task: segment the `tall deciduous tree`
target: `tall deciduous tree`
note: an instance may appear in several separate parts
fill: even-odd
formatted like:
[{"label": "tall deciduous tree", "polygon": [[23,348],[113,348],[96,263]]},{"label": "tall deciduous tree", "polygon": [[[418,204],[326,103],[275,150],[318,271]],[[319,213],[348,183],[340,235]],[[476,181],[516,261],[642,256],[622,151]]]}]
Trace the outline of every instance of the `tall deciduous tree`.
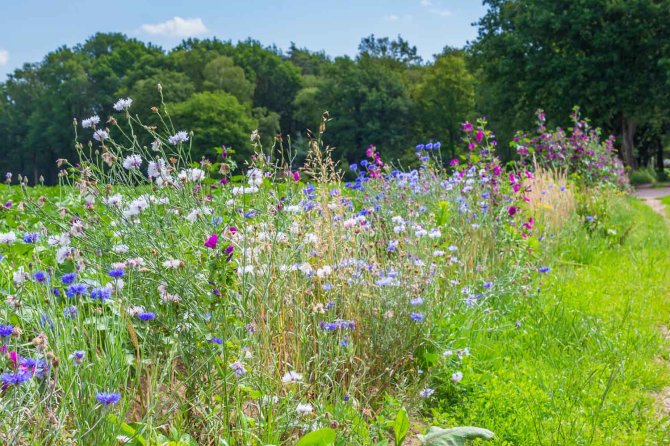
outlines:
[{"label": "tall deciduous tree", "polygon": [[479,21],[479,37],[471,48],[483,76],[487,106],[493,116],[506,120],[510,127],[528,126],[534,109],[542,107],[552,116],[568,116],[572,107],[577,104],[599,125],[607,126],[621,135],[625,162],[633,168],[637,165],[633,148],[636,128],[648,118],[648,111],[657,99],[658,87],[666,85],[666,73],[658,63],[670,50],[670,3],[666,0],[596,0],[565,1],[544,0],[484,0],[489,7],[488,13]]}]

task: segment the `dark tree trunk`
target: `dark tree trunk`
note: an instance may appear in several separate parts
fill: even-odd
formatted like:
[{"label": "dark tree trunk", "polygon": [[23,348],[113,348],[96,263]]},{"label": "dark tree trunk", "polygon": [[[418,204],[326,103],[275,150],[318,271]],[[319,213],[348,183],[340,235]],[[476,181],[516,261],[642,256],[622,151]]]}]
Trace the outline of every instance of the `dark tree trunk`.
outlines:
[{"label": "dark tree trunk", "polygon": [[664,168],[663,158],[664,154],[662,141],[661,141],[660,137],[656,136],[654,139],[655,143],[656,155],[656,170],[660,172],[663,172]]},{"label": "dark tree trunk", "polygon": [[636,128],[636,122],[633,120],[624,116],[622,118],[622,136],[623,158],[625,164],[634,170],[638,167],[637,161],[634,155],[634,139]]}]

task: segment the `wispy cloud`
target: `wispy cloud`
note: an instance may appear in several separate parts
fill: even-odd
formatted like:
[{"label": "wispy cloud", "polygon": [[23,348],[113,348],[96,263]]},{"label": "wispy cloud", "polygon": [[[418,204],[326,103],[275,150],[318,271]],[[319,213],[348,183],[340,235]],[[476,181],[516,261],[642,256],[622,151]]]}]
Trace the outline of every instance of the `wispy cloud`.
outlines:
[{"label": "wispy cloud", "polygon": [[400,18],[396,15],[388,15],[383,17],[385,21],[393,22],[398,21]]},{"label": "wispy cloud", "polygon": [[439,5],[435,5],[432,0],[421,0],[420,2],[421,6],[425,8],[432,14],[437,15],[443,17],[449,17],[453,15],[451,10],[439,7]]},{"label": "wispy cloud", "polygon": [[448,17],[453,15],[453,14],[450,10],[446,9],[439,9],[435,8],[430,10],[431,13],[444,17]]},{"label": "wispy cloud", "polygon": [[147,34],[158,35],[173,37],[189,37],[203,34],[209,31],[208,30],[201,18],[189,18],[185,19],[177,16],[162,23],[152,24],[145,24],[141,26],[141,30]]},{"label": "wispy cloud", "polygon": [[9,53],[7,50],[1,49],[0,50],[0,67],[1,67],[7,64],[9,60]]}]

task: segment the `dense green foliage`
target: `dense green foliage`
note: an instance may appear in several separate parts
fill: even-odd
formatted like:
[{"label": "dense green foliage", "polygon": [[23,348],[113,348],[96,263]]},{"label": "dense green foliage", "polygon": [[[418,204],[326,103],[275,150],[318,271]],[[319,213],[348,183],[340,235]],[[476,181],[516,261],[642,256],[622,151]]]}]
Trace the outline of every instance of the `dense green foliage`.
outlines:
[{"label": "dense green foliage", "polygon": [[[652,155],[657,157],[657,166],[662,170],[662,137],[667,133],[670,120],[667,104],[670,97],[667,67],[662,63],[670,57],[670,3],[666,0],[638,0],[622,1],[600,0],[569,1],[539,0],[485,0],[490,10],[479,22],[479,37],[472,50],[480,78],[482,109],[498,118],[493,124],[506,136],[511,136],[514,129],[527,128],[535,109],[544,108],[555,124],[567,125],[571,108],[577,104],[597,125],[619,135],[625,162],[634,168],[639,162],[646,163]],[[637,155],[633,149],[637,143],[640,149]]]},{"label": "dense green foliage", "polygon": [[173,114],[184,130],[194,132],[194,157],[215,158],[214,148],[226,145],[236,151],[238,161],[248,154],[243,144],[253,130],[258,129],[266,146],[271,146],[277,134],[285,144],[291,141],[299,162],[305,156],[307,131],[317,126],[324,111],[329,110],[332,117],[329,136],[337,145],[337,158],[351,163],[365,146],[383,143],[385,152],[392,159],[408,159],[417,138],[425,140],[447,137],[453,154],[457,143],[458,123],[472,116],[474,109],[474,78],[467,68],[465,52],[452,50],[426,66],[406,40],[369,37],[362,40],[358,57],[331,57],[292,46],[286,54],[273,47],[265,47],[253,40],[236,43],[217,40],[187,40],[169,52],[119,34],[97,34],[84,43],[73,48],[62,47],[47,55],[41,63],[27,64],[16,70],[0,88],[0,171],[28,176],[33,185],[42,174],[48,184],[56,181],[56,159],[76,159],[71,122],[97,115],[105,122],[112,112],[112,106],[119,97],[133,98],[131,111],[152,125],[160,124],[152,107],[161,105],[160,84],[167,111]]}]

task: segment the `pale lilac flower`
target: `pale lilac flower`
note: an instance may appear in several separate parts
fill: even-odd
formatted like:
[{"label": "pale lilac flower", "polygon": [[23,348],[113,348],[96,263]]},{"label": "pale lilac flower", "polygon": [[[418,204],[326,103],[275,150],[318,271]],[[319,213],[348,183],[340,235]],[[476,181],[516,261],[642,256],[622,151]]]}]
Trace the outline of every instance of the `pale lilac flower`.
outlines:
[{"label": "pale lilac flower", "polygon": [[131,105],[133,101],[131,98],[127,98],[123,99],[124,98],[120,99],[114,104],[113,108],[117,111],[122,111],[129,108]]},{"label": "pale lilac flower", "polygon": [[100,118],[96,115],[95,115],[83,120],[82,121],[82,127],[85,128],[89,128],[95,126],[100,122]]},{"label": "pale lilac flower", "polygon": [[430,388],[424,388],[419,394],[420,397],[423,398],[427,398],[433,395],[435,391],[434,389]]},{"label": "pale lilac flower", "polygon": [[303,375],[299,373],[292,371],[288,371],[282,378],[282,383],[286,384],[291,383],[299,382],[303,380]]},{"label": "pale lilac flower", "polygon": [[140,168],[143,162],[141,156],[136,154],[132,154],[134,155],[130,155],[124,159],[123,164],[122,164],[125,169],[130,170],[135,170]]},{"label": "pale lilac flower", "polygon": [[94,132],[93,137],[96,140],[101,142],[108,138],[110,134],[105,130],[99,129]]},{"label": "pale lilac flower", "polygon": [[452,382],[457,383],[458,383],[462,380],[463,376],[462,372],[458,371],[454,373],[453,373],[451,378]]},{"label": "pale lilac flower", "polygon": [[180,143],[186,142],[190,139],[186,131],[180,131],[176,133],[176,134],[169,137],[168,140],[171,144],[176,145]]},{"label": "pale lilac flower", "polygon": [[307,403],[306,404],[300,403],[296,408],[296,412],[300,415],[307,415],[313,412],[313,407],[311,404]]}]

